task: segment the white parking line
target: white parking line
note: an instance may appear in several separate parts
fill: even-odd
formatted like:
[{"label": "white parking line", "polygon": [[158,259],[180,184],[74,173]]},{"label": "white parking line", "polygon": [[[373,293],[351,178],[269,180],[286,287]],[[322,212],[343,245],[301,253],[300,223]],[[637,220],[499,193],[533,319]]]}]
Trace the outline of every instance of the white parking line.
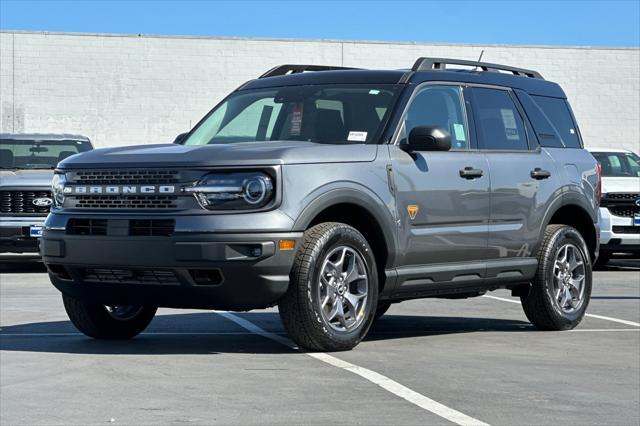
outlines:
[{"label": "white parking line", "polygon": [[[465,425],[488,426],[488,424],[446,406],[423,395],[383,375],[376,372],[347,362],[326,353],[304,353],[313,358],[333,366],[350,372],[360,376],[393,394],[423,409],[459,425]],[[214,311],[218,314],[251,332],[282,344],[293,349],[299,349],[292,341],[285,337],[265,330],[251,322],[231,313],[226,312]]]},{"label": "white parking line", "polygon": [[[587,313],[585,316],[603,320],[614,322],[627,325],[636,327],[640,327],[640,323],[635,322],[622,319],[615,318]],[[518,304],[521,304],[519,300],[510,299],[499,297],[488,295],[484,295],[483,297],[506,302]]]}]

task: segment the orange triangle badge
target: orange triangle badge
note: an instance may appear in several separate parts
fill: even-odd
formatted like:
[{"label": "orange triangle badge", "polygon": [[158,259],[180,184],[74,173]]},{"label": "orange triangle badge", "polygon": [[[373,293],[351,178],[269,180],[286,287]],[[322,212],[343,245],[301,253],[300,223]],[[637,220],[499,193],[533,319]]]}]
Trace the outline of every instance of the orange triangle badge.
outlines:
[{"label": "orange triangle badge", "polygon": [[419,210],[419,207],[416,205],[408,205],[407,208],[408,213],[412,221],[413,220],[414,220]]}]

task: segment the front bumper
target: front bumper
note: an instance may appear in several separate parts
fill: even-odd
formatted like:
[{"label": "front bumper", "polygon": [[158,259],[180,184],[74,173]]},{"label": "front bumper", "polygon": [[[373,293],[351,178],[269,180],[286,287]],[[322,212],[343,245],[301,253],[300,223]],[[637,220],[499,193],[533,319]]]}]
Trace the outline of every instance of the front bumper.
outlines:
[{"label": "front bumper", "polygon": [[52,282],[61,292],[76,298],[109,305],[138,304],[166,307],[241,310],[267,307],[275,304],[288,288],[289,276],[296,250],[284,251],[279,249],[279,239],[295,240],[298,246],[303,233],[177,233],[173,235],[156,237],[67,235],[64,230],[46,229],[41,240],[40,248]]},{"label": "front bumper", "polygon": [[30,237],[30,229],[33,227],[42,227],[46,217],[2,217],[0,220],[0,253],[12,252],[13,253],[27,253],[38,252],[38,238]]},{"label": "front bumper", "polygon": [[[624,217],[612,215],[608,209],[604,207],[600,207],[599,212],[600,236],[600,251],[603,253],[640,253],[640,226],[634,226],[634,219],[631,217]],[[625,233],[616,232],[616,230],[625,230]]]}]

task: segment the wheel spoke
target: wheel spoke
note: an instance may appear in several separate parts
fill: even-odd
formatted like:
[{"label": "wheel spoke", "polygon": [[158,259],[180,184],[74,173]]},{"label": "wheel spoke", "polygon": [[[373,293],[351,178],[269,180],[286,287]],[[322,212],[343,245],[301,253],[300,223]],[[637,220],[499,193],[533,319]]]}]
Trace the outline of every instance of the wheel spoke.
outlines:
[{"label": "wheel spoke", "polygon": [[335,318],[338,312],[338,305],[342,305],[339,302],[334,300],[334,302],[331,309],[327,314],[326,319],[327,317],[327,321],[333,321]]},{"label": "wheel spoke", "polygon": [[571,299],[571,295],[569,289],[565,286],[562,290],[562,294],[560,300],[560,307],[564,309],[567,305]]},{"label": "wheel spoke", "polygon": [[358,311],[358,306],[360,302],[360,300],[366,295],[357,295],[350,293],[346,293],[345,296],[345,300],[350,311],[351,311],[353,318],[357,317]]},{"label": "wheel spoke", "polygon": [[336,317],[342,327],[347,328],[347,326],[344,309],[342,301],[338,300],[336,300],[336,304],[337,308]]},{"label": "wheel spoke", "polygon": [[571,286],[576,292],[578,297],[579,297],[581,289],[582,289],[582,284],[584,280],[584,275],[570,279],[569,283]]}]

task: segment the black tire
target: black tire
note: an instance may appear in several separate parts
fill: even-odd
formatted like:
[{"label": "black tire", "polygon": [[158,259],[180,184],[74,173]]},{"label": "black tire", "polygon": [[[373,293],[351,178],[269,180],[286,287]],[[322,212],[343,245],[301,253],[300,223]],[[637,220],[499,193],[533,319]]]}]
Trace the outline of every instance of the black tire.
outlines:
[{"label": "black tire", "polygon": [[383,300],[385,301],[379,301],[377,307],[375,314],[375,319],[373,320],[377,320],[381,317],[387,312],[391,305],[390,301]]},{"label": "black tire", "polygon": [[[544,238],[538,253],[538,269],[528,294],[521,296],[522,306],[527,317],[536,328],[543,330],[552,330],[556,331],[573,329],[580,323],[583,318],[589,303],[592,289],[592,267],[589,253],[585,241],[577,230],[572,227],[564,225],[549,225],[545,231]],[[554,292],[554,266],[559,250],[567,244],[571,244],[579,250],[584,263],[584,277],[582,303],[572,312],[565,312],[556,299]]]},{"label": "black tire", "polygon": [[115,312],[112,314],[105,305],[90,303],[67,296],[63,294],[63,300],[64,306],[69,318],[76,328],[87,336],[98,339],[121,340],[129,339],[141,333],[151,322],[158,308],[145,306],[135,307],[121,313],[119,318]]},{"label": "black tire", "polygon": [[595,266],[599,268],[603,268],[604,267],[608,264],[611,259],[611,254],[609,253],[603,253],[601,251],[596,262]]},{"label": "black tire", "polygon": [[[352,349],[364,338],[374,320],[375,310],[378,300],[378,280],[375,259],[367,240],[353,227],[340,223],[331,222],[317,225],[305,231],[302,243],[296,255],[290,277],[289,288],[279,303],[279,313],[285,328],[292,339],[301,347],[317,351],[340,351]],[[368,285],[362,313],[359,324],[350,330],[335,330],[321,313],[320,288],[320,272],[325,259],[334,249],[344,246],[357,252],[363,261],[368,279]]]}]

